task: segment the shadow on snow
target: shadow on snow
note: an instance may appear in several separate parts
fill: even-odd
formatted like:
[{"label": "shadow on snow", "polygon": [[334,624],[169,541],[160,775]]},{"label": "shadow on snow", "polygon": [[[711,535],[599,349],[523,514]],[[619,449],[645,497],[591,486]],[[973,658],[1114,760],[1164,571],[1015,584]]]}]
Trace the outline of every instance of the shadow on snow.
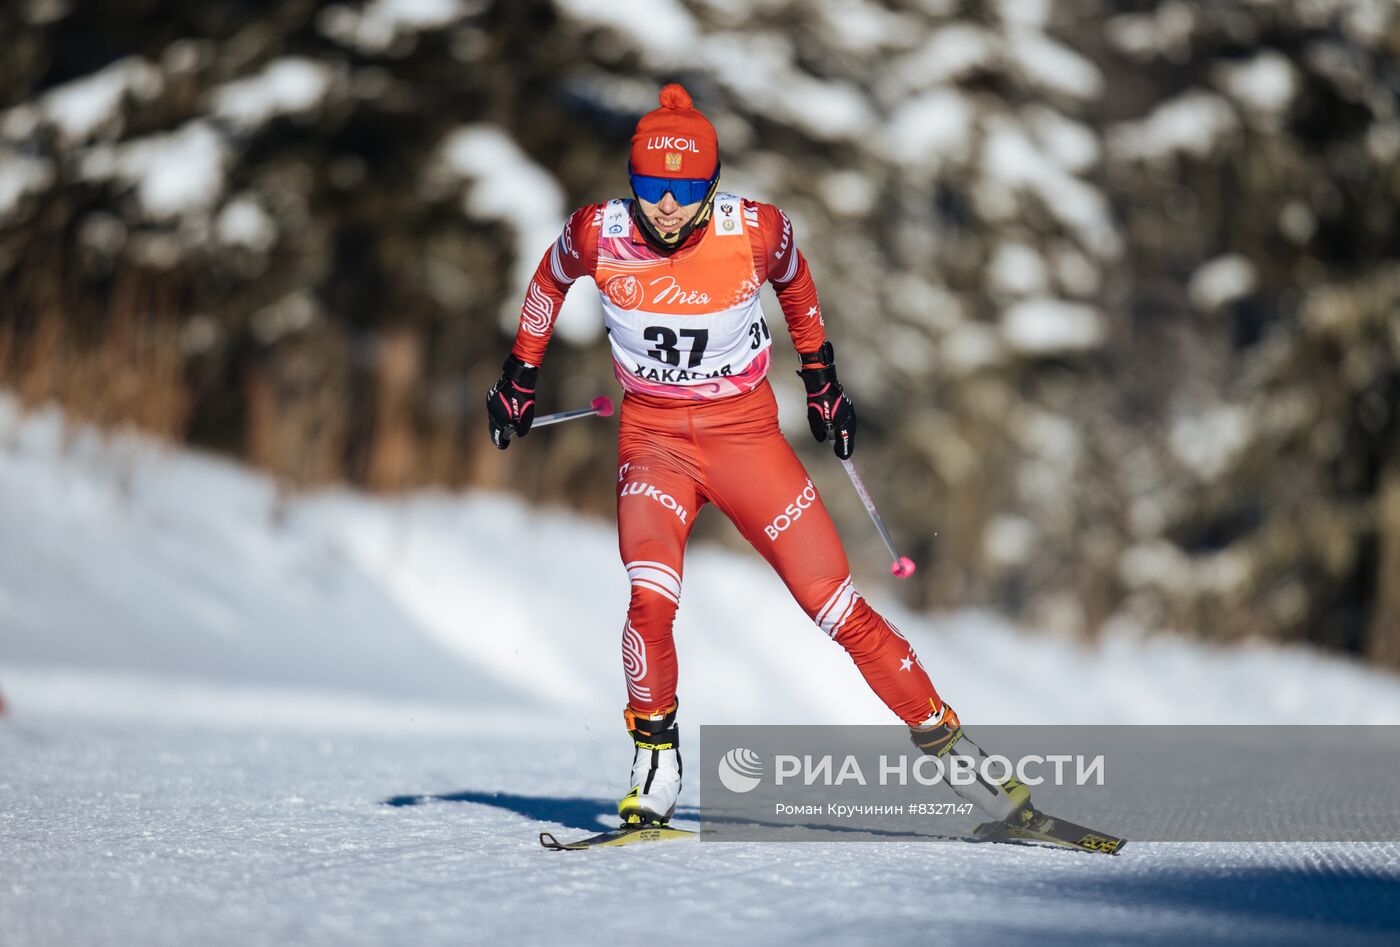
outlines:
[{"label": "shadow on snow", "polygon": [[[383,804],[395,807],[415,806],[431,802],[465,802],[492,806],[510,811],[533,820],[558,824],[587,831],[597,831],[602,827],[614,828],[618,821],[617,802],[609,799],[582,797],[547,797],[518,795],[512,793],[464,790],[450,793],[419,795],[400,795],[384,800]],[[696,817],[699,810],[693,807],[679,807],[676,813],[677,818]]]},{"label": "shadow on snow", "polygon": [[[463,790],[450,793],[393,796],[381,803],[393,807],[415,806],[433,802],[464,802],[497,807],[540,822],[554,823],[591,832],[616,826],[618,818],[616,801],[601,798],[524,796],[512,793]],[[768,828],[800,828],[828,833],[837,838],[848,835],[870,838],[918,839],[944,841],[976,841],[968,836],[882,830],[833,824],[797,824],[771,822],[754,818],[729,818],[712,815],[705,821]],[[681,821],[699,820],[700,808],[691,806],[679,806],[674,816]]]},{"label": "shadow on snow", "polygon": [[1324,935],[1330,940],[1387,931],[1387,941],[1400,931],[1400,871],[1357,866],[1312,864],[1220,868],[1211,865],[1196,871],[1175,867],[1150,875],[1104,879],[1067,879],[1055,887],[1056,897],[1130,911],[1161,909],[1219,920],[1222,938],[1233,930],[1250,930],[1249,924],[1263,922],[1290,926],[1301,943]]}]

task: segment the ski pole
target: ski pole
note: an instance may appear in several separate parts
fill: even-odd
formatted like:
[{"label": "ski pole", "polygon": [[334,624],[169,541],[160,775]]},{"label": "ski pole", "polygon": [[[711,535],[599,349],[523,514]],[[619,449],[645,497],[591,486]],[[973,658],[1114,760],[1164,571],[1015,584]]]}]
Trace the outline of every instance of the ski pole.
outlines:
[{"label": "ski pole", "polygon": [[878,531],[893,559],[891,574],[898,578],[907,578],[915,572],[915,563],[907,557],[900,556],[862,480],[848,458],[841,461],[846,472]]},{"label": "ski pole", "polygon": [[533,422],[531,429],[594,415],[602,417],[607,417],[612,415],[614,408],[612,400],[604,394],[592,400],[590,408],[576,409],[553,413],[536,418]]}]

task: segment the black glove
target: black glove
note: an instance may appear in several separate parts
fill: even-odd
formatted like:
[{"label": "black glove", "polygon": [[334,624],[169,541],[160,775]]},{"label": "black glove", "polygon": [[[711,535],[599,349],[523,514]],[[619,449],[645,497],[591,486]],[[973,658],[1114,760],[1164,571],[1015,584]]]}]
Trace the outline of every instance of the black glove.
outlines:
[{"label": "black glove", "polygon": [[488,427],[492,442],[502,451],[508,448],[512,431],[522,437],[530,430],[535,414],[535,388],[539,367],[529,365],[512,354],[504,362],[502,376],[487,395]]},{"label": "black glove", "polygon": [[804,368],[799,372],[807,392],[808,421],[817,442],[825,442],[829,433],[833,433],[835,454],[841,459],[849,459],[852,454],[857,421],[854,406],[838,381],[834,364],[834,349],[828,340],[816,353],[799,353]]}]

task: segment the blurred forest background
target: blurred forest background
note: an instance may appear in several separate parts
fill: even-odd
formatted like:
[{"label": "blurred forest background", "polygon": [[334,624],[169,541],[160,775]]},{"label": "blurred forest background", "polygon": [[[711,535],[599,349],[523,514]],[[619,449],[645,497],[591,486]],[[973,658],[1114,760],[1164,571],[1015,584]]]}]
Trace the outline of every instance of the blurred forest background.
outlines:
[{"label": "blurred forest background", "polygon": [[[922,566],[906,593],[914,606],[992,606],[1055,634],[1092,635],[1113,627],[1176,629],[1212,638],[1303,641],[1400,667],[1400,5],[1390,0],[348,0],[103,0],[11,0],[0,6],[0,383],[30,405],[55,400],[75,415],[245,457],[294,490],[344,481],[377,491],[485,485],[604,515],[612,511],[613,421],[562,425],[498,454],[486,440],[483,401],[509,345],[526,279],[574,206],[626,194],[627,139],[664,81],[682,80],[720,131],[725,188],[784,207],[812,264],[845,380],[862,413],[857,460],[899,542]],[[573,291],[542,375],[541,411],[565,409],[615,389],[592,286]],[[836,464],[804,431],[793,355],[769,300],[784,424],[837,516],[859,569],[876,576],[885,555]],[[720,516],[707,515],[701,533],[741,543]]]}]

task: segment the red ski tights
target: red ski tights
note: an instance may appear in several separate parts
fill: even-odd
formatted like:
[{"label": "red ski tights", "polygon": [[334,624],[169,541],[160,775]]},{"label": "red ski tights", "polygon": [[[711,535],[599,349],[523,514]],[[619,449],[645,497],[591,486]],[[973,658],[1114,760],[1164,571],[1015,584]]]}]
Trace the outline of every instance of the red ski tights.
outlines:
[{"label": "red ski tights", "polygon": [[676,699],[677,663],[671,628],[680,598],[684,548],[700,507],[712,501],[775,569],[798,603],[828,636],[845,648],[875,693],[908,725],[920,724],[941,711],[942,702],[908,642],[853,587],[848,562],[834,526],[807,473],[778,428],[776,404],[767,382],[747,393],[711,402],[671,401],[629,394],[623,400],[619,441],[618,517],[620,550],[629,575],[631,594],[622,645],[630,707],[640,715],[666,711]]}]

